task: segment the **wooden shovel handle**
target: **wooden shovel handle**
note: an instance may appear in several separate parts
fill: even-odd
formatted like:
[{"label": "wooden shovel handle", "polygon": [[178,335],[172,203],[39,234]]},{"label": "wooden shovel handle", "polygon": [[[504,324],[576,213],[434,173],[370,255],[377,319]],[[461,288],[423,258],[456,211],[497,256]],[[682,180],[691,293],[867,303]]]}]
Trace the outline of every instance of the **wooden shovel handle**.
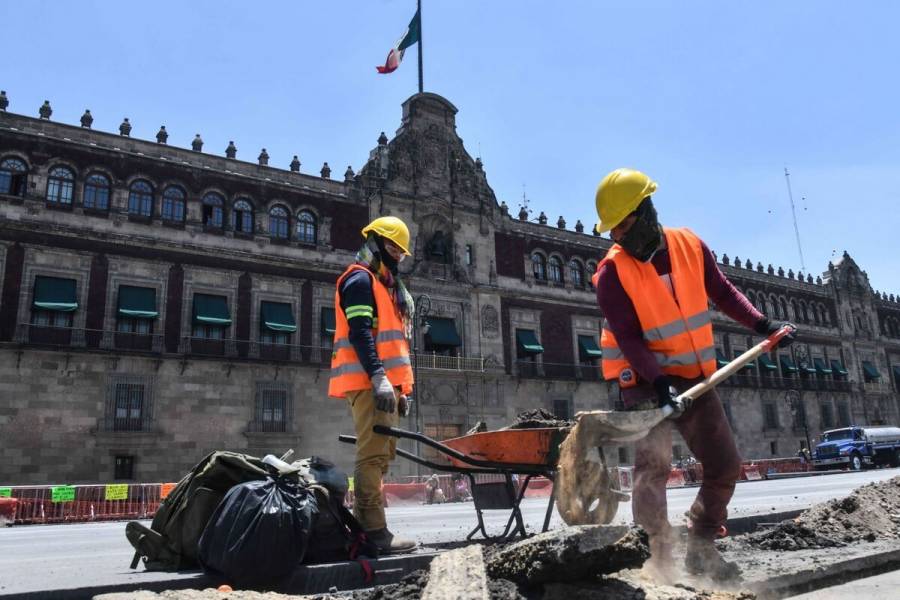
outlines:
[{"label": "wooden shovel handle", "polygon": [[[696,399],[741,369],[747,363],[754,360],[762,354],[774,348],[780,340],[792,332],[794,328],[789,325],[785,325],[771,335],[716,371],[708,377],[679,395],[676,400],[680,401],[685,398]],[[675,411],[671,405],[665,405],[662,410],[667,416]]]}]

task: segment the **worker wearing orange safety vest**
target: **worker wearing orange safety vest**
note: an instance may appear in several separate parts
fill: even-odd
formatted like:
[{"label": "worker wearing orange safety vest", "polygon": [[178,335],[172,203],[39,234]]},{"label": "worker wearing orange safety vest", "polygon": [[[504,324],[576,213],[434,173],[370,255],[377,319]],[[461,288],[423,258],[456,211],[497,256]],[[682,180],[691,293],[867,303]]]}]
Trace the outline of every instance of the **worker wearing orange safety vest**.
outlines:
[{"label": "worker wearing orange safety vest", "polygon": [[[671,528],[667,518],[666,488],[672,457],[672,427],[677,429],[693,454],[703,465],[703,483],[689,512],[690,528],[685,566],[689,572],[723,580],[738,578],[740,569],[722,558],[712,541],[724,526],[727,510],[741,467],[741,460],[721,402],[714,389],[690,402],[679,401],[678,394],[716,371],[716,352],[708,304],[711,299],[721,311],[760,335],[769,335],[785,324],[765,318],[721,273],[709,248],[690,230],[661,227],[651,197],[658,187],[646,174],[630,169],[615,169],[600,182],[595,198],[598,216],[597,233],[610,231],[614,243],[592,277],[603,318],[601,336],[603,378],[618,383],[625,410],[646,409],[671,404],[675,410],[674,417],[654,427],[648,435],[636,444],[632,504],[634,521],[643,526],[650,536],[651,558],[648,566],[663,579],[671,579]],[[793,341],[793,333],[781,341],[783,346]]]},{"label": "worker wearing orange safety vest", "polygon": [[395,537],[387,527],[382,494],[382,479],[395,455],[396,438],[372,432],[373,425],[396,426],[400,416],[407,416],[414,382],[409,353],[408,334],[414,311],[413,300],[398,276],[397,266],[409,253],[410,231],[401,219],[394,217],[380,217],[361,230],[365,240],[355,259],[338,279],[335,296],[335,329],[328,395],[349,402],[357,437],[354,476],[354,513],[367,533],[368,538],[377,545],[382,553],[408,552],[416,547],[415,542]]}]

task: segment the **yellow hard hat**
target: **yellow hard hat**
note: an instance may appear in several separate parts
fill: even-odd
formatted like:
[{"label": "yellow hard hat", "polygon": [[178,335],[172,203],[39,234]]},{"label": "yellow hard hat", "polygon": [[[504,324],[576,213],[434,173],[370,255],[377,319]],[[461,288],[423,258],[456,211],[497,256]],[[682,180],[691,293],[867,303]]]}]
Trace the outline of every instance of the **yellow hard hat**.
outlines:
[{"label": "yellow hard hat", "polygon": [[643,199],[652,194],[657,188],[657,184],[645,174],[636,170],[625,168],[621,168],[613,171],[604,177],[597,189],[595,197],[596,209],[599,220],[596,226],[596,231],[601,234],[614,228],[636,209]]},{"label": "yellow hard hat", "polygon": [[393,216],[384,216],[374,220],[360,231],[365,238],[369,232],[374,232],[385,238],[390,240],[402,249],[406,255],[410,255],[409,249],[410,237],[410,233],[408,228],[402,220]]}]

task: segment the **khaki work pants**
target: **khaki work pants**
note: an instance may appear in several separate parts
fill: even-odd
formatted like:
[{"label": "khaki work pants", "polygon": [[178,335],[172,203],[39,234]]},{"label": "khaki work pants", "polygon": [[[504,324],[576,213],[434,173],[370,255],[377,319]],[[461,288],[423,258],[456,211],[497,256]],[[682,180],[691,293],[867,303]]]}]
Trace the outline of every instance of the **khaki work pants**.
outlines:
[{"label": "khaki work pants", "polygon": [[389,413],[376,409],[372,389],[348,392],[347,397],[351,409],[357,438],[354,477],[354,515],[366,531],[374,530],[386,527],[386,522],[382,492],[382,479],[395,455],[397,438],[374,433],[371,429],[375,424],[394,427],[398,425],[399,419],[397,412]]}]

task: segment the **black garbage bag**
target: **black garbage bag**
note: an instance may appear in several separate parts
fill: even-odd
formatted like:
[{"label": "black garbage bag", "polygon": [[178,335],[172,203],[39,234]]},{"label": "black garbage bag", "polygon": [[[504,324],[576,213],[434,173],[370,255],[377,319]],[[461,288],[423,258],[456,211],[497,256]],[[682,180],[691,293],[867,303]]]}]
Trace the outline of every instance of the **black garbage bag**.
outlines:
[{"label": "black garbage bag", "polygon": [[230,583],[245,587],[275,587],[303,561],[309,541],[312,524],[318,509],[314,493],[303,482],[282,478],[252,481],[237,485],[228,492],[211,517],[199,541],[198,552],[200,563],[207,572],[222,576]]}]

